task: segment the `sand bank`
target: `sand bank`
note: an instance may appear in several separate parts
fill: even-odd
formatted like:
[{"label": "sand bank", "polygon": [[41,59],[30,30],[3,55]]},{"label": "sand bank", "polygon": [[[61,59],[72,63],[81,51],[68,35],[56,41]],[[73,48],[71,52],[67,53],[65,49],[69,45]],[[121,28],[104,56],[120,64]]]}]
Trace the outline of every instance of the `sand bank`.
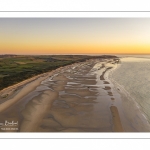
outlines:
[{"label": "sand bank", "polygon": [[114,131],[117,132],[123,132],[124,131],[122,126],[119,114],[117,107],[113,106],[111,106],[110,109],[112,114],[114,127]]},{"label": "sand bank", "polygon": [[0,112],[4,111],[5,110],[10,107],[10,106],[14,104],[22,98],[32,91],[39,85],[41,85],[39,84],[51,74],[49,72],[49,74],[43,77],[40,77],[34,81],[28,84],[16,95],[12,98],[8,100],[4,103],[3,102],[0,106]]},{"label": "sand bank", "polygon": [[[0,120],[8,119],[14,119],[19,121],[18,132],[126,132],[145,131],[149,130],[143,130],[143,126],[138,125],[138,128],[134,119],[134,115],[137,111],[129,109],[129,110],[123,106],[125,102],[129,101],[124,97],[122,95],[111,81],[109,77],[110,72],[116,67],[116,62],[112,59],[105,60],[97,59],[89,60],[85,62],[76,63],[68,66],[62,67],[54,71],[52,74],[48,74],[47,76],[39,78],[23,87],[13,98],[3,103],[4,105],[1,107],[2,111],[0,115]],[[133,123],[131,125],[131,119]],[[18,100],[23,99],[20,101]]]},{"label": "sand bank", "polygon": [[26,106],[22,113],[24,119],[23,119],[20,129],[21,132],[34,132],[38,131],[38,129],[41,123],[43,118],[46,114],[47,112],[51,107],[54,100],[58,97],[58,93],[57,92],[53,92],[53,91],[48,90],[46,91],[45,91],[40,95],[37,97],[36,97],[29,102]]}]

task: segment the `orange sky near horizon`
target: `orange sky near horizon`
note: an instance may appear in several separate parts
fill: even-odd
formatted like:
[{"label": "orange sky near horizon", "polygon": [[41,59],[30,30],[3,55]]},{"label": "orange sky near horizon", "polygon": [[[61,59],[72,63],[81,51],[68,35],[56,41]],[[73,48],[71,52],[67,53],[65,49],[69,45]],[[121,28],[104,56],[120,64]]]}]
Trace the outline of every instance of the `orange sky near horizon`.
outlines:
[{"label": "orange sky near horizon", "polygon": [[55,45],[51,46],[47,45],[26,45],[22,45],[16,44],[18,45],[11,45],[9,48],[8,44],[6,49],[5,45],[2,49],[4,50],[0,52],[4,54],[105,54],[103,53],[110,54],[146,54],[150,54],[150,46],[148,45],[62,45]]},{"label": "orange sky near horizon", "polygon": [[122,54],[126,53],[130,54],[150,54],[150,19],[138,18],[75,18],[15,18],[0,18],[0,54],[105,54]]}]

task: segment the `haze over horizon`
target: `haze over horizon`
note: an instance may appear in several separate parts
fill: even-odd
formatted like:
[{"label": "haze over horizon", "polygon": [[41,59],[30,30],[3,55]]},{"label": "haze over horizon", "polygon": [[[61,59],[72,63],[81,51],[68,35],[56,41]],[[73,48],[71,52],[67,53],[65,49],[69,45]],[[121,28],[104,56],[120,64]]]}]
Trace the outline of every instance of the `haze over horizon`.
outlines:
[{"label": "haze over horizon", "polygon": [[89,54],[93,55],[98,54],[150,54],[150,18],[0,18],[0,54],[27,54],[31,55],[52,54]]}]

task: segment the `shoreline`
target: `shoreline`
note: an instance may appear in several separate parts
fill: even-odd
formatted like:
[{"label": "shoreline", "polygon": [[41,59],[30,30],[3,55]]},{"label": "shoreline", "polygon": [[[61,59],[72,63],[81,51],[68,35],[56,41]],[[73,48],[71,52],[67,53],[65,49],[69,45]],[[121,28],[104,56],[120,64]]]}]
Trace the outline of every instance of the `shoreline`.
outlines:
[{"label": "shoreline", "polygon": [[[3,89],[3,90],[0,91],[0,96],[5,95],[9,94],[7,93],[11,91],[13,92],[13,94],[9,95],[5,98],[1,97],[0,100],[0,101],[3,100],[7,100],[5,101],[4,102],[0,104],[0,112],[4,111],[5,110],[9,107],[14,104],[20,99],[24,97],[26,95],[30,93],[36,89],[42,82],[43,81],[55,73],[56,73],[63,68],[67,68],[74,64],[75,65],[77,63],[73,63],[73,64],[71,64],[61,67],[54,69],[56,70],[51,70],[51,71],[40,74],[25,80],[16,84]],[[16,93],[12,90],[15,90],[20,87],[23,86],[20,90],[19,93]],[[12,95],[14,96],[12,98],[11,95]],[[9,96],[11,97],[10,99]]]},{"label": "shoreline", "polygon": [[[116,87],[118,87],[112,80],[111,74],[117,69],[116,61],[112,59],[101,60],[95,59],[83,62],[79,62],[62,67],[60,67],[50,72],[42,74],[30,79],[31,82],[27,81],[21,83],[23,87],[20,88],[20,91],[16,92],[12,98],[10,98],[5,102],[0,105],[0,122],[4,119],[14,120],[19,121],[19,132],[93,132],[125,132],[150,131],[143,123],[144,121],[141,113],[133,105],[130,105],[130,100]],[[8,87],[7,92],[12,88]]]},{"label": "shoreline", "polygon": [[[56,71],[60,70],[62,67],[59,67],[55,69],[41,74],[36,75],[30,78],[24,80],[13,85],[7,87],[1,90],[0,91],[0,96],[4,94],[3,93],[7,92],[7,89],[9,91],[13,89],[16,89],[22,86],[25,86],[26,84],[30,84],[29,83],[34,81],[41,77],[43,77],[50,73],[54,73]],[[62,66],[65,67],[72,65],[73,64],[69,64],[65,66]],[[77,63],[72,63],[74,64],[78,63],[76,62]],[[1,101],[1,97],[0,99]]]},{"label": "shoreline", "polygon": [[[12,98],[6,101],[0,105],[0,112],[4,111],[5,110],[9,107],[16,103],[18,101],[26,95],[33,91],[34,90],[35,90],[38,85],[40,85],[43,80],[47,78],[50,74],[50,72],[48,75],[43,77],[44,76],[39,76],[39,78],[38,78],[34,81],[33,81],[22,88],[21,91]],[[28,82],[30,81],[25,81]],[[51,73],[52,75],[52,72]]]},{"label": "shoreline", "polygon": [[[135,98],[131,96],[130,92],[127,91],[123,86],[124,85],[120,85],[114,78],[113,80],[112,74],[116,71],[121,67],[121,64],[118,65],[113,69],[111,71],[108,77],[109,77],[109,79],[114,85],[114,87],[120,94],[121,95],[123,104],[122,104],[124,108],[125,106],[123,105],[127,105],[123,102],[128,101],[131,105],[132,103],[133,109],[137,110],[137,113],[143,123],[144,125],[145,123],[145,128],[147,128],[150,132],[150,123],[147,117],[146,118],[146,114],[142,109],[142,108],[139,104],[135,99]],[[120,59],[122,59],[121,57]]]}]

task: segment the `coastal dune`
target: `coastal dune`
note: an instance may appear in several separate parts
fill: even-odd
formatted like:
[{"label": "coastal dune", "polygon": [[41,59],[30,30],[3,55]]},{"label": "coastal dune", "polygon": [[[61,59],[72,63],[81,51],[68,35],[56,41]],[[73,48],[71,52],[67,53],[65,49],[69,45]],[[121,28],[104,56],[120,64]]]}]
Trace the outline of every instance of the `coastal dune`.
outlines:
[{"label": "coastal dune", "polygon": [[42,81],[48,77],[49,76],[44,76],[46,77],[41,77],[25,86],[19,93],[12,98],[8,100],[0,105],[0,112],[4,111],[5,110],[11,106],[25,96],[30,92],[34,90],[35,90],[35,89],[39,84],[40,86],[41,81]]}]

